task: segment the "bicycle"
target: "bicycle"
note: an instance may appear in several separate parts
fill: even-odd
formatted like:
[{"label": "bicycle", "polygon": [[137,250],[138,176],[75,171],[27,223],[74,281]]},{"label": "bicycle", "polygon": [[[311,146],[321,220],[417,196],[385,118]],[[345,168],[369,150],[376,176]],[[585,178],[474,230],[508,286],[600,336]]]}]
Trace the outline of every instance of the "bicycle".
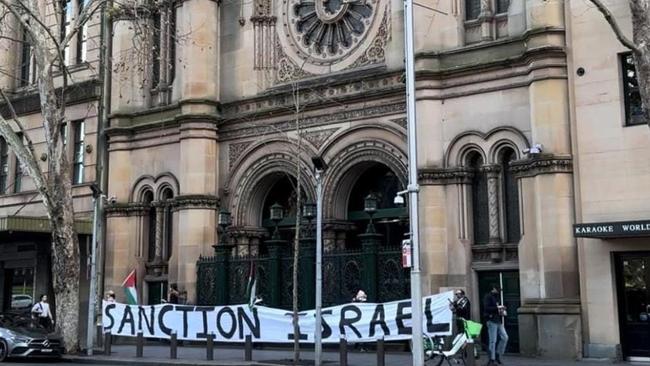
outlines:
[{"label": "bicycle", "polygon": [[[438,336],[433,338],[426,334],[423,335],[423,345],[425,356],[425,362],[429,362],[433,365],[440,366],[446,361],[449,366],[452,366],[452,361],[456,364],[461,364],[466,365],[465,361],[469,355],[467,355],[467,344],[474,343],[474,339],[479,338],[482,324],[466,320],[461,318],[464,327],[463,332],[457,334],[453,339],[449,350],[445,350],[445,337]],[[476,357],[476,354],[471,356]]]}]

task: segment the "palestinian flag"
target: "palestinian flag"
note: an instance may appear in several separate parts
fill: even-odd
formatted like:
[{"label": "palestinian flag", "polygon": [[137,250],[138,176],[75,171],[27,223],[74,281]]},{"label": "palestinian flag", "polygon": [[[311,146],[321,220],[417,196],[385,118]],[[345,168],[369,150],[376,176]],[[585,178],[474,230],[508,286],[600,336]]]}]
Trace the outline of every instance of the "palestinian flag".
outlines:
[{"label": "palestinian flag", "polygon": [[256,295],[256,287],[255,266],[255,262],[251,261],[249,276],[247,287],[246,297],[248,300],[248,304],[249,308],[251,308],[255,305]]},{"label": "palestinian flag", "polygon": [[135,305],[139,302],[137,301],[136,278],[136,270],[134,269],[126,278],[121,286],[125,289],[124,290],[126,297],[127,303],[131,305]]}]

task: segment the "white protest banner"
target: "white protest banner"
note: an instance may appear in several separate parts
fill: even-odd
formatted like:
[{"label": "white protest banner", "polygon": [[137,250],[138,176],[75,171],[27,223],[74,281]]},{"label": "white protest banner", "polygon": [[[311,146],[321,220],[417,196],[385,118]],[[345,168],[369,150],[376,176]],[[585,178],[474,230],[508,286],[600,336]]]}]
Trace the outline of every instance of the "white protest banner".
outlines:
[{"label": "white protest banner", "polygon": [[[131,305],[103,302],[103,330],[113,335],[135,337],[140,330],[145,338],[161,338],[168,339],[175,332],[179,340],[204,340],[212,334],[217,342],[243,342],[246,335],[251,335],[254,342],[289,343],[294,339],[291,311],[258,306],[251,308],[247,305],[215,306],[199,306],[166,304],[156,305]],[[383,336],[386,341],[410,339],[412,329],[410,300],[385,303],[352,303],[322,309],[322,339],[324,343],[338,343],[342,335],[350,342],[371,342]],[[452,291],[423,298],[423,331],[430,335],[449,335],[451,331],[452,314],[449,308],[449,301],[454,296]],[[300,342],[307,343],[314,343],[315,320],[314,310],[299,312]]]}]

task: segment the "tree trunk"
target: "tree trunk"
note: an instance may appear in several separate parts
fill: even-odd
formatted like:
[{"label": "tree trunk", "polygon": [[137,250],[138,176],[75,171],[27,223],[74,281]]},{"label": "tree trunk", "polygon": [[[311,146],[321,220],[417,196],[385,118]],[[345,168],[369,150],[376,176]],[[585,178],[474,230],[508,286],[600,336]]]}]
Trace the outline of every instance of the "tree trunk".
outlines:
[{"label": "tree trunk", "polygon": [[632,17],[633,33],[633,41],[638,49],[633,51],[634,55],[639,91],[644,109],[644,117],[650,126],[650,0],[629,0]]},{"label": "tree trunk", "polygon": [[79,349],[78,333],[79,315],[79,286],[80,268],[78,246],[78,238],[74,228],[74,220],[69,210],[57,210],[57,215],[51,218],[52,232],[52,270],[53,288],[55,295],[56,327],[61,332],[67,353],[77,353]]}]

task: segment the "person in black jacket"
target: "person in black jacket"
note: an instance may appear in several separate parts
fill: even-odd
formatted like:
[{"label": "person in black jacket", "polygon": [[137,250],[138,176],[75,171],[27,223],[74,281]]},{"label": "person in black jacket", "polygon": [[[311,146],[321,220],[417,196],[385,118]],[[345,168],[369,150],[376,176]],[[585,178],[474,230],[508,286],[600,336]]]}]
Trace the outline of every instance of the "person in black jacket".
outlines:
[{"label": "person in black jacket", "polygon": [[465,320],[470,320],[471,316],[471,305],[469,300],[465,294],[464,290],[459,289],[454,292],[454,301],[450,303],[450,307],[457,319],[456,326],[457,324],[457,331],[460,332],[464,331],[464,325],[463,320],[459,319],[461,318]]},{"label": "person in black jacket", "polygon": [[[491,285],[491,291],[485,297],[483,301],[483,309],[489,336],[489,345],[490,359],[487,365],[490,366],[502,364],[501,357],[505,351],[508,339],[508,336],[503,323],[503,318],[506,314],[505,307],[501,304],[499,295],[500,291],[499,287],[495,285]],[[499,341],[497,345],[497,336]]]}]

